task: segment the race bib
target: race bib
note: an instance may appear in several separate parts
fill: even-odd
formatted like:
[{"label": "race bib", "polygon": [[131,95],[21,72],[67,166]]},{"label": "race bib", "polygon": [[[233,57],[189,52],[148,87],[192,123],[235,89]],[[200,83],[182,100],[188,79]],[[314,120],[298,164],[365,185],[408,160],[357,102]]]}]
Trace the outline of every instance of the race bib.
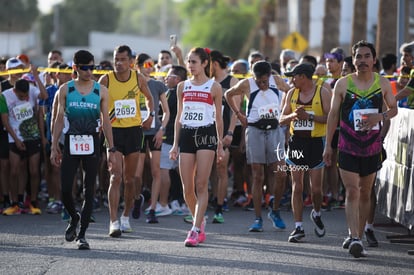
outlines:
[{"label": "race bib", "polygon": [[137,108],[135,99],[129,99],[125,100],[119,100],[115,101],[115,115],[117,119],[127,118],[131,118],[136,116]]},{"label": "race bib", "polygon": [[[357,131],[361,131],[362,126],[363,122],[363,115],[366,114],[374,114],[378,113],[378,109],[372,108],[368,108],[370,109],[361,109],[353,110],[354,126],[354,130]],[[379,130],[379,123],[373,127],[372,130]]]},{"label": "race bib", "polygon": [[94,140],[92,135],[70,135],[69,138],[69,142],[70,154],[73,155],[92,155],[94,152]]},{"label": "race bib", "polygon": [[258,108],[258,112],[260,120],[261,119],[279,119],[279,114],[277,105],[273,104],[269,104]]},{"label": "race bib", "polygon": [[[293,121],[294,131],[310,131],[314,130],[314,121],[310,120],[295,120]],[[313,111],[306,111],[307,113],[315,115]]]},{"label": "race bib", "polygon": [[205,118],[205,106],[199,105],[195,106],[185,106],[183,113],[183,123],[185,124],[189,123],[191,125],[192,122],[200,122],[204,120]]},{"label": "race bib", "polygon": [[26,102],[26,103],[18,105],[13,108],[13,113],[15,117],[18,122],[22,122],[23,121],[32,118],[34,113],[33,114],[33,109],[30,103],[31,102]]}]

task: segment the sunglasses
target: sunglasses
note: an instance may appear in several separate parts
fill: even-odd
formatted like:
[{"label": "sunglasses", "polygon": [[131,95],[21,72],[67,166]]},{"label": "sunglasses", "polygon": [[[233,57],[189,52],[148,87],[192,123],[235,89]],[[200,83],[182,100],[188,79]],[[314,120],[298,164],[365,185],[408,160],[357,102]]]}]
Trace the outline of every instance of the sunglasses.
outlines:
[{"label": "sunglasses", "polygon": [[95,65],[77,65],[78,68],[83,71],[91,70],[92,72],[95,68]]},{"label": "sunglasses", "polygon": [[153,68],[154,67],[154,63],[152,62],[144,62],[143,67],[146,68]]}]

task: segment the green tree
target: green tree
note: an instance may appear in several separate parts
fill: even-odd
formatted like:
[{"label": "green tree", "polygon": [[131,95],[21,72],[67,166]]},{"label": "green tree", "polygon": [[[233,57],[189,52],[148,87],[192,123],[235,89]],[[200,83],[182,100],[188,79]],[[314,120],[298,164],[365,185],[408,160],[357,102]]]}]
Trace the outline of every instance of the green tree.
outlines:
[{"label": "green tree", "polygon": [[0,0],[0,31],[13,32],[25,32],[30,31],[33,24],[39,15],[39,11],[37,7],[37,0],[12,0],[14,1],[6,0]]},{"label": "green tree", "polygon": [[[111,0],[101,0],[93,2],[89,2],[73,0],[65,0],[59,7],[58,27],[60,31],[59,33],[60,45],[71,46],[84,46],[88,44],[88,36],[90,31],[94,31],[113,32],[116,28],[119,16],[119,9],[115,6]],[[54,28],[54,18],[52,14],[43,16],[40,20],[41,24],[41,36],[43,40],[43,48],[45,52],[48,52],[51,48],[53,44],[51,38],[56,26]]]},{"label": "green tree", "polygon": [[[219,1],[197,0],[186,0],[183,4],[181,13],[183,17],[187,19],[186,31],[183,37],[184,43],[192,47],[194,46],[209,47],[220,51],[235,58],[246,58],[246,56],[239,56],[240,53],[251,29],[256,25],[259,18],[258,14],[260,1]],[[256,47],[259,45],[250,45],[250,47]]]},{"label": "green tree", "polygon": [[162,35],[164,31],[168,34],[175,33],[180,29],[181,21],[177,8],[180,4],[176,3],[172,0],[157,0],[147,1],[125,0],[121,0],[116,3],[121,15],[118,23],[117,32],[144,36],[155,37]]}]

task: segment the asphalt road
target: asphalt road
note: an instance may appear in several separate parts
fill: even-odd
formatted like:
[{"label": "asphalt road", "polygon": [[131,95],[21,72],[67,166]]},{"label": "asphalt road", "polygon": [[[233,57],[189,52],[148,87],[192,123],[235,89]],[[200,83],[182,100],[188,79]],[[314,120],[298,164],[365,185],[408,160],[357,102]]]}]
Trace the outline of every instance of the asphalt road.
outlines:
[{"label": "asphalt road", "polygon": [[[206,242],[195,248],[186,248],[183,243],[190,225],[183,222],[183,218],[179,216],[159,217],[160,224],[146,224],[144,218],[137,220],[131,219],[131,225],[135,231],[118,238],[108,238],[108,209],[95,213],[96,223],[90,224],[86,237],[92,249],[88,251],[78,250],[75,243],[69,243],[64,240],[64,231],[67,223],[62,222],[59,215],[45,214],[38,216],[24,215],[7,217],[0,215],[0,274],[163,274],[391,274],[414,274],[414,255],[408,255],[407,251],[414,248],[414,244],[402,244],[390,243],[386,236],[392,234],[407,234],[407,229],[392,224],[385,217],[377,216],[375,232],[379,241],[379,248],[367,248],[368,257],[356,259],[340,246],[347,233],[344,210],[336,210],[322,213],[327,232],[324,238],[318,238],[313,231],[313,225],[309,219],[310,208],[304,210],[304,225],[306,236],[303,243],[288,243],[287,239],[294,225],[291,211],[282,211],[282,217],[288,226],[287,230],[275,230],[268,219],[264,219],[264,233],[248,233],[248,226],[253,222],[254,214],[239,208],[232,208],[224,214],[225,224],[211,224],[212,210],[207,211],[210,217],[206,228],[207,236]],[[262,215],[266,216],[267,210]]]}]

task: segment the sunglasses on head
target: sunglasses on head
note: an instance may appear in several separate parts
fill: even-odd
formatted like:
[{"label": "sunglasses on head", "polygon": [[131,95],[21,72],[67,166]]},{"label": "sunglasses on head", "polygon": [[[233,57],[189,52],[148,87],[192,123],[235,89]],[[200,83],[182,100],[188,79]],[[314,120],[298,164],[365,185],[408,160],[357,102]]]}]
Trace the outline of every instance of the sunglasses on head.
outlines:
[{"label": "sunglasses on head", "polygon": [[150,62],[144,62],[143,67],[146,68],[153,68],[154,67],[154,63],[149,61]]},{"label": "sunglasses on head", "polygon": [[77,65],[78,68],[83,71],[91,70],[92,72],[95,68],[95,65]]}]

